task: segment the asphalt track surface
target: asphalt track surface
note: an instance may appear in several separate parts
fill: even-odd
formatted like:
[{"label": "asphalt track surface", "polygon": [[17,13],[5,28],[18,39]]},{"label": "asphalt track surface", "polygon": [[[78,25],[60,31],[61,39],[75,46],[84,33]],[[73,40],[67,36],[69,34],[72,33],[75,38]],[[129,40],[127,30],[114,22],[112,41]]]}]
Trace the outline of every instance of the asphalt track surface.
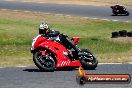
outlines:
[{"label": "asphalt track surface", "polygon": [[[78,72],[77,70],[67,71],[62,71],[46,72],[42,72],[35,67],[17,67],[11,68],[11,67],[9,68],[0,68],[0,88],[132,88],[132,83],[126,84],[86,84],[82,86],[78,84],[77,85],[76,79],[76,75]],[[132,64],[105,64],[107,65],[103,64],[105,65],[99,65],[96,70],[86,70],[87,74],[128,74],[132,75]]]},{"label": "asphalt track surface", "polygon": [[2,0],[0,2],[0,9],[10,9],[15,10],[30,11],[35,12],[50,13],[60,14],[75,15],[85,17],[95,18],[104,19],[112,20],[125,21],[132,21],[132,7],[127,7],[128,11],[130,12],[130,16],[112,16],[112,12],[109,6],[90,6],[84,5],[86,6],[77,5],[73,5],[57,4],[45,3],[41,3],[25,2],[10,1],[6,1]]}]

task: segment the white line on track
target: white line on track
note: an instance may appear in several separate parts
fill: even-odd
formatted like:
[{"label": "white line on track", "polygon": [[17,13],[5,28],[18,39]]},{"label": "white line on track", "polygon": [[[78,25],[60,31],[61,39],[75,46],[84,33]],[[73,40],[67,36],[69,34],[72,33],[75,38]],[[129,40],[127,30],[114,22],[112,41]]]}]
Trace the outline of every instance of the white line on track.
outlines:
[{"label": "white line on track", "polygon": [[[30,67],[28,66],[13,66],[15,67],[10,67],[12,68],[16,67],[17,68],[21,68]],[[10,68],[8,67],[0,67],[1,68]]]},{"label": "white line on track", "polygon": [[116,20],[110,19],[100,18],[88,17],[82,17],[85,19],[91,19],[100,20],[109,21],[122,22],[132,22],[132,21],[126,21],[128,20],[124,21]]},{"label": "white line on track", "polygon": [[129,62],[125,63],[98,63],[99,65],[108,64],[132,64],[132,62]]},{"label": "white line on track", "polygon": [[124,64],[122,63],[98,63],[99,65],[108,64]]},{"label": "white line on track", "polygon": [[0,67],[0,68],[4,68],[5,67]]},{"label": "white line on track", "polygon": [[27,66],[15,66],[17,67],[24,68],[25,67],[29,67]]},{"label": "white line on track", "polygon": [[132,62],[128,62],[128,64],[132,64]]},{"label": "white line on track", "polygon": [[[113,64],[132,64],[132,62],[127,62],[129,63],[98,63],[98,65],[102,65]],[[31,66],[13,66],[17,68],[22,68],[29,67]],[[1,68],[8,68],[6,67],[0,67]],[[35,65],[34,64],[34,66],[35,66]]]}]

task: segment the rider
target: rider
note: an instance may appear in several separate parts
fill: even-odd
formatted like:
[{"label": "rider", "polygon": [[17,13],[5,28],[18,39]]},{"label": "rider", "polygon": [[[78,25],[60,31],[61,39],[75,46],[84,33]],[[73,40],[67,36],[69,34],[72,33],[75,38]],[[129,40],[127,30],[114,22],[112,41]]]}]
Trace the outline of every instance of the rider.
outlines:
[{"label": "rider", "polygon": [[[59,34],[60,33],[55,34],[57,35],[53,37],[50,37],[56,33],[54,32],[58,32],[59,31],[50,30],[50,28],[49,28],[47,23],[43,22],[40,24],[39,30],[39,34],[41,34],[45,37],[50,40],[54,40],[52,41],[56,40],[56,39]],[[68,42],[72,48],[76,51],[79,52],[79,50],[77,46],[75,45],[74,44],[72,40],[67,37],[68,38],[63,38],[63,39],[67,39],[67,40],[67,44]],[[65,41],[66,41],[66,40],[63,40]]]},{"label": "rider", "polygon": [[47,23],[42,22],[40,25],[39,30],[39,34],[41,34],[45,36],[48,36],[48,33],[50,29],[49,28]]},{"label": "rider", "polygon": [[122,5],[117,4],[113,7],[117,10],[125,10],[125,7]]}]

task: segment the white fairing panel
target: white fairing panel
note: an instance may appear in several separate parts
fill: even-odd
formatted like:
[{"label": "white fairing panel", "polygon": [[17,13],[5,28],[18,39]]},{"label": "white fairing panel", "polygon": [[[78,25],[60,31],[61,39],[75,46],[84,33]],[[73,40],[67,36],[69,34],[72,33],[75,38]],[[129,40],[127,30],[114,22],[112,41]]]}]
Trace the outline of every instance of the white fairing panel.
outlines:
[{"label": "white fairing panel", "polygon": [[41,35],[39,35],[34,38],[33,39],[32,44],[32,48],[34,48],[34,45],[36,41]]}]

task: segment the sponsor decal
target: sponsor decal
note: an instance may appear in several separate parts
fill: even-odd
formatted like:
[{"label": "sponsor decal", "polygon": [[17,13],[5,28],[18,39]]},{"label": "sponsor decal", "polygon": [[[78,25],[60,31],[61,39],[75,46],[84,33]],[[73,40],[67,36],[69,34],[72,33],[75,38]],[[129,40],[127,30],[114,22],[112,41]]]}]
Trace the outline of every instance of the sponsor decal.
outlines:
[{"label": "sponsor decal", "polygon": [[85,70],[84,69],[80,67],[78,70],[79,74],[77,74],[76,79],[77,83],[79,84],[94,83],[104,83],[111,84],[114,83],[112,84],[118,83],[119,84],[126,83],[130,83],[131,79],[131,76],[128,74],[86,74]]}]

